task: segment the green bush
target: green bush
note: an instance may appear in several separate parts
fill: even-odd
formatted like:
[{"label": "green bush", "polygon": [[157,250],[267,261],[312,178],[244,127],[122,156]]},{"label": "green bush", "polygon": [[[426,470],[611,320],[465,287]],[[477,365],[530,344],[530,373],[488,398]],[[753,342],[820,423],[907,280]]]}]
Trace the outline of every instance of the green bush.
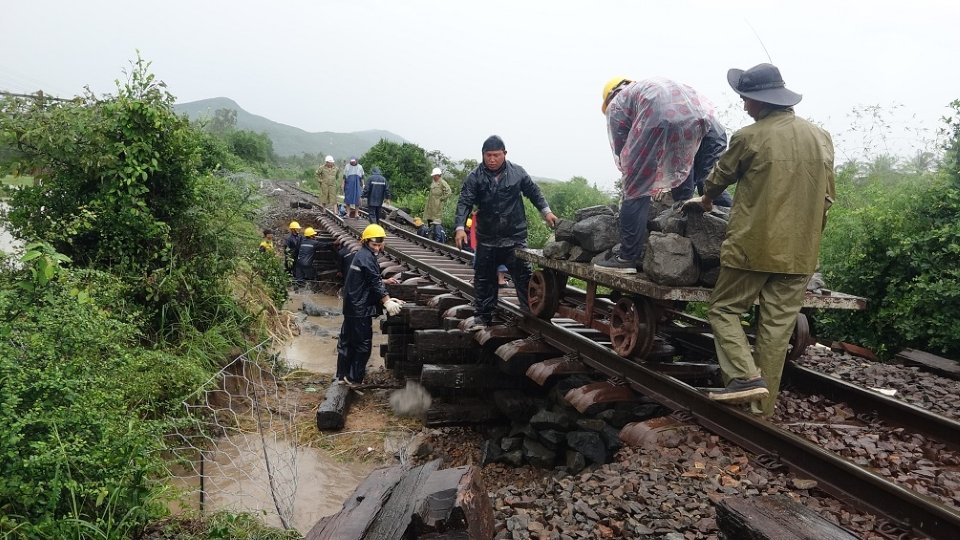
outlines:
[{"label": "green bush", "polygon": [[150,396],[196,387],[207,377],[204,371],[184,358],[169,358],[169,365],[156,362],[163,356],[138,347],[141,334],[117,301],[125,296],[124,286],[107,274],[94,271],[58,272],[45,284],[29,293],[30,309],[21,310],[23,283],[35,281],[29,269],[4,273],[0,287],[0,314],[18,313],[0,321],[0,377],[4,389],[0,396],[0,501],[0,532],[23,538],[81,537],[79,531],[89,526],[114,530],[118,539],[138,530],[159,510],[152,504],[150,479],[160,471],[159,442],[164,422],[148,419],[147,411],[160,406]]},{"label": "green bush", "polygon": [[907,346],[960,358],[960,192],[957,181],[948,168],[941,174],[913,174],[894,182],[889,181],[889,175],[857,177],[853,169],[845,168],[838,174],[838,202],[831,210],[821,252],[822,268],[830,288],[869,298],[869,308],[864,312],[853,313],[826,311],[818,315],[822,333],[840,339],[862,343],[887,357]]}]

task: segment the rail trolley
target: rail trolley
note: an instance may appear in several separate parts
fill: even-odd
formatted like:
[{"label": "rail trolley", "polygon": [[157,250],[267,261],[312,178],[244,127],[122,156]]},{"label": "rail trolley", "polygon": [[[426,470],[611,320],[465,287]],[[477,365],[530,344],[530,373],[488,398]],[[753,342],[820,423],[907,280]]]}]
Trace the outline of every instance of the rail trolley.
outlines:
[{"label": "rail trolley", "polygon": [[[655,336],[658,330],[670,334],[701,334],[710,332],[704,321],[683,312],[687,302],[708,302],[712,289],[698,286],[668,286],[655,283],[642,274],[624,274],[597,268],[588,263],[580,263],[544,257],[541,250],[517,249],[517,257],[538,267],[532,275],[529,290],[529,309],[534,316],[548,320],[556,316],[568,318],[604,333],[609,336],[613,350],[622,357],[645,358],[653,352],[656,344]],[[830,309],[861,310],[866,308],[866,298],[823,289],[818,293],[806,291],[802,310],[798,317],[787,358],[793,360],[802,354],[807,345],[812,344],[808,314],[811,309]],[[585,293],[580,298],[565,300],[568,277],[578,278],[586,283]],[[597,287],[606,287],[612,291],[610,295],[598,296]]]}]

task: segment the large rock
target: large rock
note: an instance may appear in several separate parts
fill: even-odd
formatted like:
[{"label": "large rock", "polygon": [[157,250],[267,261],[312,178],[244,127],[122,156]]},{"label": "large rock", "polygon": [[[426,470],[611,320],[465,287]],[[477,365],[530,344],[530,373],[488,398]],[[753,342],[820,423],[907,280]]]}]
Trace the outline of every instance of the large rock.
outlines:
[{"label": "large rock", "polygon": [[699,282],[702,285],[708,287],[715,287],[720,271],[721,266],[715,266],[711,268],[701,269],[701,272]]},{"label": "large rock", "polygon": [[548,430],[565,431],[571,426],[571,418],[565,414],[553,412],[546,410],[541,410],[532,417],[529,422],[530,426],[539,431]]},{"label": "large rock", "polygon": [[575,245],[571,247],[567,260],[573,262],[590,262],[597,254],[596,252],[588,250],[581,246]]},{"label": "large rock", "polygon": [[571,242],[575,241],[573,229],[575,222],[570,220],[561,218],[559,219],[554,231],[555,241],[567,241]]},{"label": "large rock", "polygon": [[577,431],[573,431],[566,434],[567,446],[572,449],[580,453],[589,461],[600,464],[605,463],[607,459],[607,448],[605,443],[597,432]]},{"label": "large rock", "polygon": [[529,464],[543,468],[552,468],[556,458],[556,452],[551,450],[541,443],[532,439],[525,439],[523,443],[523,455]]},{"label": "large rock", "polygon": [[574,246],[573,242],[565,241],[555,241],[546,243],[543,248],[543,256],[547,258],[554,259],[565,260],[569,255],[571,250]]},{"label": "large rock", "polygon": [[689,286],[697,283],[700,271],[696,261],[693,245],[690,239],[674,234],[665,234],[657,232],[650,232],[647,247],[643,262],[643,269],[645,274],[656,283],[672,286]]},{"label": "large rock", "polygon": [[576,223],[573,229],[577,244],[587,250],[595,253],[603,251],[612,247],[619,242],[619,229],[616,217],[610,214],[592,216]]},{"label": "large rock", "polygon": [[695,252],[698,256],[702,266],[709,267],[716,266],[720,260],[720,249],[726,233],[727,223],[726,215],[721,214],[698,212],[690,212],[687,217],[686,236],[691,239]]},{"label": "large rock", "polygon": [[670,233],[685,236],[688,224],[686,215],[680,211],[679,206],[674,207],[668,207],[657,214],[648,224],[650,230],[665,233]]},{"label": "large rock", "polygon": [[594,216],[602,215],[611,216],[615,216],[615,211],[611,206],[605,205],[595,206],[582,208],[575,211],[575,217],[574,221],[579,222]]},{"label": "large rock", "polygon": [[619,255],[621,244],[618,243],[613,247],[598,254],[591,259],[591,264],[595,264],[612,259]]}]

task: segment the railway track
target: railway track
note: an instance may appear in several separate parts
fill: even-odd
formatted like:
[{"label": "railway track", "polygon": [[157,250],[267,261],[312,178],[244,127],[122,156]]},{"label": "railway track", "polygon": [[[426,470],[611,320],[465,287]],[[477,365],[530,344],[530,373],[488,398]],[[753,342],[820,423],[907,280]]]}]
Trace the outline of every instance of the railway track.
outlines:
[{"label": "railway track", "polygon": [[[679,379],[687,372],[699,378],[708,370],[706,363],[691,362],[678,371],[661,372],[651,366],[670,367],[669,363],[648,362],[622,356],[613,351],[614,341],[568,318],[541,320],[519,308],[513,289],[501,289],[497,317],[561,353],[611,378],[624,381],[634,390],[675,411],[683,419],[688,419],[754,453],[759,461],[772,467],[785,466],[818,481],[820,488],[847,504],[885,517],[886,522],[878,532],[891,538],[908,538],[918,535],[940,538],[960,538],[960,514],[955,507],[925,496],[818,445],[784,427],[757,418],[747,412],[710,401],[701,390]],[[851,405],[865,425],[881,423],[920,433],[954,449],[960,441],[960,423],[809,369],[791,365],[784,372],[784,384],[801,393],[821,396]],[[383,219],[390,236],[385,253],[396,264],[384,266],[385,274],[401,274],[435,294],[455,293],[471,300],[475,292],[472,285],[472,254],[419,237],[407,230]],[[676,354],[678,347],[696,357],[710,356],[709,336],[667,327],[651,346],[651,356]],[[367,220],[344,220],[332,213],[320,212],[316,218],[330,234],[341,238],[358,237]],[[603,318],[611,316],[617,303],[608,298],[595,298],[595,307]],[[585,291],[567,286],[565,301],[586,301]],[[300,192],[305,201],[316,201],[309,192]]]}]

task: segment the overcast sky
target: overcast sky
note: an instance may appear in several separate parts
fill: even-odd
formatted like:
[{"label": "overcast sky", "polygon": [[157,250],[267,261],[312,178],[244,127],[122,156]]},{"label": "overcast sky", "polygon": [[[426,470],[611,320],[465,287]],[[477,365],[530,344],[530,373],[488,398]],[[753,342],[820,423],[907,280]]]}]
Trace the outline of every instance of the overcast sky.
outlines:
[{"label": "overcast sky", "polygon": [[788,88],[805,95],[796,112],[827,127],[838,144],[838,162],[864,155],[856,131],[875,124],[854,119],[851,111],[877,105],[892,125],[885,138],[872,134],[867,143],[876,152],[911,153],[932,139],[949,102],[960,97],[960,72],[956,60],[960,47],[960,3],[955,0],[881,1],[574,1],[335,0],[331,1],[77,1],[6,2],[0,39],[0,89],[19,92],[43,91],[68,98],[88,85],[97,93],[114,91],[114,83],[138,50],[181,102],[220,96],[232,98],[247,111],[310,131],[389,130],[429,150],[437,149],[454,159],[479,158],[481,142],[492,132],[504,137],[510,158],[534,175],[563,179],[579,174],[607,189],[619,175],[613,165],[600,104],[602,85],[617,74],[636,79],[662,75],[691,85],[716,103],[721,119],[733,130],[749,122],[725,79],[728,67],[746,68],[771,58],[780,68]]}]

